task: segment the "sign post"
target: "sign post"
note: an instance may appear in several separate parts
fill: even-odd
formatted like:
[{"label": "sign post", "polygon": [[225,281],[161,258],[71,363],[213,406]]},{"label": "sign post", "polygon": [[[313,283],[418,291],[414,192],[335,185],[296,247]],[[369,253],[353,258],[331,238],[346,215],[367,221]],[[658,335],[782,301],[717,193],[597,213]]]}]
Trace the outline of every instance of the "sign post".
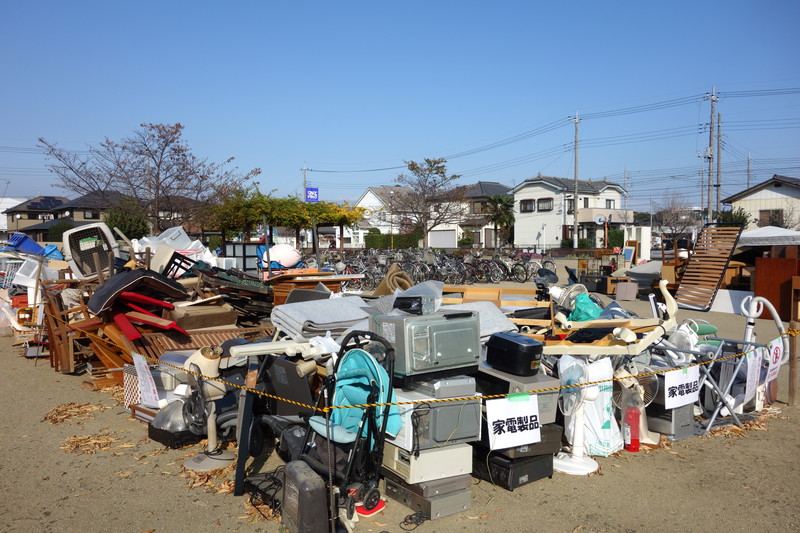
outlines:
[{"label": "sign post", "polygon": [[[318,266],[319,268],[318,245],[318,239],[316,223],[316,218],[312,216],[312,249]],[[305,199],[306,203],[315,203],[319,201],[319,193],[318,188],[305,187]]]}]

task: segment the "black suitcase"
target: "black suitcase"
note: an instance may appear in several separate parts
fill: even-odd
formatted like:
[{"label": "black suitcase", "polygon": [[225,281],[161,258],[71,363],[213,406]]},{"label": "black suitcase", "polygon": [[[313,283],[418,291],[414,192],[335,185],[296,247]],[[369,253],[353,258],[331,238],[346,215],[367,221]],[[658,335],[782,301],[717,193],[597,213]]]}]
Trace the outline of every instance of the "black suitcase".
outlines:
[{"label": "black suitcase", "polygon": [[494,333],[487,342],[486,363],[493,368],[501,371],[520,376],[532,376],[538,373],[543,349],[542,343],[530,337],[512,332]]}]

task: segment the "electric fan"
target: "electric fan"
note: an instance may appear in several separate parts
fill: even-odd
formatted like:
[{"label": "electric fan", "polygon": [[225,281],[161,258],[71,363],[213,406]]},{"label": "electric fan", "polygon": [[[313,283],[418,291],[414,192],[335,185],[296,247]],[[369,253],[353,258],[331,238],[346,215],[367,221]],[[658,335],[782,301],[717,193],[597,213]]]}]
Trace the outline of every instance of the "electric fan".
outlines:
[{"label": "electric fan", "polygon": [[632,362],[629,367],[621,366],[614,373],[615,379],[613,383],[613,402],[620,409],[626,451],[638,451],[640,443],[652,445],[659,445],[660,435],[654,432],[649,432],[645,409],[655,398],[659,389],[657,375],[652,374],[653,370],[647,366],[639,366]]},{"label": "electric fan", "polygon": [[667,367],[679,366],[693,363],[695,359],[694,355],[687,352],[697,349],[699,338],[691,326],[692,321],[679,324],[674,330],[670,332],[665,342],[662,342],[659,347],[664,355],[654,355],[654,362]]},{"label": "electric fan", "polygon": [[588,294],[588,291],[584,285],[580,284],[574,284],[564,288],[554,286],[549,288],[549,292],[553,301],[555,308],[555,312],[554,319],[565,329],[571,329],[572,327],[568,317],[575,307],[575,299],[581,294]]},{"label": "electric fan", "polygon": [[566,315],[573,310],[575,306],[575,299],[581,294],[588,294],[587,288],[581,284],[573,284],[565,288],[557,287],[550,287],[549,291],[557,308],[566,312]]},{"label": "electric fan", "polygon": [[[595,385],[589,386],[583,386],[587,381],[587,364],[584,359],[562,354],[558,364],[561,388],[558,403],[563,415],[573,417],[571,435],[568,439],[571,445],[571,453],[563,452],[557,454],[554,459],[553,470],[572,475],[587,475],[596,471],[599,467],[598,463],[590,457],[585,455],[584,436],[584,415],[585,403],[594,401],[599,393],[599,387]],[[565,422],[565,427],[570,427]]]},{"label": "electric fan", "polygon": [[226,392],[224,385],[218,382],[202,378],[201,376],[218,377],[221,349],[217,347],[203,347],[190,356],[184,364],[184,369],[192,371],[188,375],[188,380],[193,390],[192,395],[184,404],[184,417],[188,421],[190,430],[197,434],[207,433],[207,444],[205,453],[193,455],[184,461],[184,467],[189,470],[205,472],[227,467],[236,457],[232,452],[218,450],[216,400],[223,398]]}]

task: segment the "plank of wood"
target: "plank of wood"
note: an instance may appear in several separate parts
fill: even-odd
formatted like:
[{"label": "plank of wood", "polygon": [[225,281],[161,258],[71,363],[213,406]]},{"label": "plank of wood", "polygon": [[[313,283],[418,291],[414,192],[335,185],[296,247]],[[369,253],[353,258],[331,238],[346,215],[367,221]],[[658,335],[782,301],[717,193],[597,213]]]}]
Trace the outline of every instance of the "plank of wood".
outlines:
[{"label": "plank of wood", "polygon": [[[92,342],[90,345],[98,359],[109,369],[123,368],[125,363],[117,354],[103,343],[101,342]],[[123,372],[120,371],[116,372],[109,372],[108,375],[119,385],[123,385]]]},{"label": "plank of wood", "polygon": [[113,321],[120,329],[125,336],[131,341],[133,341],[142,337],[142,335],[127,316],[122,313],[115,313],[113,316]]},{"label": "plank of wood", "polygon": [[179,326],[174,321],[150,315],[136,311],[126,312],[125,316],[133,322],[141,323],[154,326],[166,330],[172,330],[177,331],[189,337],[189,334]]},{"label": "plank of wood", "polygon": [[86,390],[97,391],[107,387],[113,386],[117,384],[116,380],[112,377],[108,376],[102,376],[82,381],[81,387]]},{"label": "plank of wood", "polygon": [[174,309],[174,304],[146,296],[138,293],[127,291],[119,292],[118,298],[120,298],[126,302],[130,302],[151,305],[155,305],[167,309]]},{"label": "plank of wood", "polygon": [[[135,346],[132,341],[123,332],[116,324],[107,324],[102,328],[103,333],[118,347],[125,350],[124,358],[128,363],[132,363],[132,360],[129,354],[135,351]],[[141,333],[138,334],[141,338]]]}]

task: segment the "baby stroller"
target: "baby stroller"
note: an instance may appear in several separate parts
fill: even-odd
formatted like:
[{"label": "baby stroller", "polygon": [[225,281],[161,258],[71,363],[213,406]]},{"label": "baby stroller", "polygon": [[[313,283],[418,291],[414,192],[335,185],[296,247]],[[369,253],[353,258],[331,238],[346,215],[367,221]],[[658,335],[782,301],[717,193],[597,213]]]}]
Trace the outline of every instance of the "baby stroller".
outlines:
[{"label": "baby stroller", "polygon": [[[357,509],[361,515],[376,512],[383,503],[378,489],[385,434],[396,435],[401,426],[398,406],[376,405],[392,403],[391,378],[394,366],[394,350],[389,342],[374,333],[363,331],[352,331],[343,341],[333,376],[328,378],[322,387],[319,405],[326,403],[335,409],[311,417],[300,458],[319,474],[328,479],[331,493],[331,515],[334,516],[334,501],[346,519],[351,520]],[[379,353],[380,361],[370,353],[360,348],[347,349],[351,345],[361,346],[364,340],[370,341]]]}]

